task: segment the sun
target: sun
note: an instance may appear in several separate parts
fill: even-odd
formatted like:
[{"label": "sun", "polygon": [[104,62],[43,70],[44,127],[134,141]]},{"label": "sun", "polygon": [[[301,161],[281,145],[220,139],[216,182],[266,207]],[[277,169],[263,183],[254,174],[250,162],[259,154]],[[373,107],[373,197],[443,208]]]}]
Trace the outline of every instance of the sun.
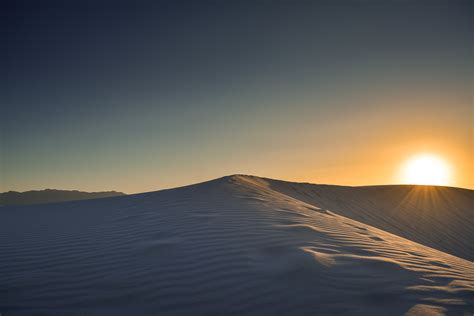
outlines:
[{"label": "sun", "polygon": [[402,167],[401,176],[403,183],[407,184],[430,185],[449,185],[451,182],[451,167],[443,159],[436,155],[432,154],[419,154],[406,161]]}]

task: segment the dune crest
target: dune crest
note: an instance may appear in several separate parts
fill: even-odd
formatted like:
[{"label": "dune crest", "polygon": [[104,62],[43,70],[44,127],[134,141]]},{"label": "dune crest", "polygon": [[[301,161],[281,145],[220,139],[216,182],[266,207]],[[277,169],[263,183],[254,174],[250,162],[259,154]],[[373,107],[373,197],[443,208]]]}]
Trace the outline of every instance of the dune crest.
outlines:
[{"label": "dune crest", "polygon": [[315,206],[333,211],[338,214],[367,224],[383,230],[456,256],[473,261],[474,256],[474,191],[466,189],[434,186],[398,185],[353,187],[330,185],[319,185],[304,183],[295,183],[269,179],[258,178],[260,185],[264,185],[278,192]]}]

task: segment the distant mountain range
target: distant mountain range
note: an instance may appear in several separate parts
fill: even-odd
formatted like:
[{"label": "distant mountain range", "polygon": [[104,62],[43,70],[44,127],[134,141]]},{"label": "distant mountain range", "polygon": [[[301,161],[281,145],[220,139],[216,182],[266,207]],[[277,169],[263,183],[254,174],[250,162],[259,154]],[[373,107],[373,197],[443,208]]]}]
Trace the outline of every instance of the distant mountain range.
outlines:
[{"label": "distant mountain range", "polygon": [[46,189],[44,190],[35,190],[23,192],[10,191],[8,192],[0,193],[0,205],[21,205],[36,204],[60,202],[91,199],[110,197],[125,195],[124,193],[115,191],[95,192],[85,192],[74,190],[64,190]]}]

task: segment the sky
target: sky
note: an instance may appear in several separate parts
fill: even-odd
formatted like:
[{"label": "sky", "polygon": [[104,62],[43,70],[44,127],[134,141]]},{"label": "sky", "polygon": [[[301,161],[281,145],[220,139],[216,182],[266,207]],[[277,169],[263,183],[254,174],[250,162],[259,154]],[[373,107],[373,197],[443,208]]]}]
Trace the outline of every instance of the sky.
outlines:
[{"label": "sky", "polygon": [[279,0],[233,1],[45,1],[4,2],[0,13],[4,51],[1,58],[2,82],[0,128],[0,191],[54,188],[92,191],[115,190],[131,193],[150,191],[202,181],[230,174],[249,174],[293,181],[350,185],[361,185],[401,183],[399,176],[402,163],[417,153],[434,153],[453,166],[452,186],[474,188],[473,29],[473,1],[441,0],[424,1],[384,0],[287,1]]}]

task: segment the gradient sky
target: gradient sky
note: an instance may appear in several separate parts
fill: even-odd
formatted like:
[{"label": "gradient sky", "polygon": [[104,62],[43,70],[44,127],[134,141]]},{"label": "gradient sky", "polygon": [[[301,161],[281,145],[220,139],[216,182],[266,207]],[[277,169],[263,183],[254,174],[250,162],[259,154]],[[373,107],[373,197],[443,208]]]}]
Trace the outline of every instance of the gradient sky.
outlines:
[{"label": "gradient sky", "polygon": [[267,1],[15,1],[2,7],[1,14],[5,53],[2,58],[1,133],[1,191],[52,188],[88,190],[120,190],[128,193],[154,190],[196,182],[234,173],[243,173],[297,181],[355,185],[399,183],[398,171],[403,161],[420,152],[437,153],[452,164],[455,173],[451,185],[474,188],[473,100],[472,1],[396,1]]}]

